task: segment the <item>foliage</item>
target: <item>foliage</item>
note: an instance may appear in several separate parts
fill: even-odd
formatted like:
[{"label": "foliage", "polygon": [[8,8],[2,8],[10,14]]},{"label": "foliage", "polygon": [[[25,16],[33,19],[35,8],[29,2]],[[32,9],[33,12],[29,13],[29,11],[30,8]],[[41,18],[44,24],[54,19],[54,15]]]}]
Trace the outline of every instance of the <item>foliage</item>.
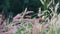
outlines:
[{"label": "foliage", "polygon": [[[26,14],[27,10],[29,9],[26,7],[24,12],[22,12],[21,20],[20,18],[18,23],[11,22],[10,24],[6,25],[6,27],[8,27],[8,31],[7,30],[8,34],[60,34],[60,13],[59,14],[56,13],[58,12],[58,8],[59,8],[59,2],[57,2],[55,3],[56,0],[49,0],[48,2],[47,0],[40,0],[41,3],[43,6],[41,7],[40,5],[37,15],[39,17],[38,19],[34,18],[33,19],[27,19],[27,20],[24,20],[24,16]],[[20,11],[20,9],[24,9],[22,8],[23,6],[25,6],[25,5],[23,5],[24,3],[23,0],[11,0],[12,3],[11,3],[12,5],[10,5],[10,2],[9,2],[10,0],[6,0],[6,5],[5,5],[3,10],[6,10],[7,12],[8,8],[13,11]],[[24,1],[27,2],[27,4],[29,4],[29,2],[28,1]],[[23,2],[23,4],[19,4]],[[23,11],[23,10],[21,10],[21,11]],[[14,9],[17,9],[17,10]],[[36,0],[38,2],[38,1]],[[42,8],[42,7],[44,7]],[[42,18],[40,19],[40,18]],[[59,0],[58,1],[59,1]],[[13,1],[13,2],[12,1]],[[16,3],[17,2],[17,3]],[[33,3],[33,2],[32,2]],[[33,4],[32,4],[33,5]],[[22,7],[21,7],[22,6]]]}]

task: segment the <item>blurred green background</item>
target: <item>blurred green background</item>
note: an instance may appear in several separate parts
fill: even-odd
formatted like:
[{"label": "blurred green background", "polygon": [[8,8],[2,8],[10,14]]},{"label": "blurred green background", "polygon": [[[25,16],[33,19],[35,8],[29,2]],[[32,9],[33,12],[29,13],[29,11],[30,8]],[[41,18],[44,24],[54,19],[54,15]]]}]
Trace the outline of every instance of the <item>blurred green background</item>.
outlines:
[{"label": "blurred green background", "polygon": [[[28,10],[34,11],[36,14],[38,12],[38,8],[41,7],[43,11],[43,6],[40,1],[41,0],[0,0],[0,12],[3,11],[3,12],[7,17],[7,15],[11,15],[15,16],[17,14],[23,12],[21,11],[25,11],[24,10],[27,6]],[[60,0],[55,0],[55,3],[60,2]],[[49,1],[51,0],[46,0]]]}]

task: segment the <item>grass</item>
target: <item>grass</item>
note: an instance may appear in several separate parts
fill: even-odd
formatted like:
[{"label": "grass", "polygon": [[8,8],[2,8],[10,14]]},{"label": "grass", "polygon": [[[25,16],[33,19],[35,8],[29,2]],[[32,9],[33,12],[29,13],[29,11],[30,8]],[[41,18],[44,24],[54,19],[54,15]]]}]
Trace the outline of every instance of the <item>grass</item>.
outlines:
[{"label": "grass", "polygon": [[[23,20],[24,15],[26,14],[27,8],[25,9],[25,11],[23,12],[22,19],[21,19],[22,21],[21,21],[21,24],[18,25],[16,25],[17,27],[16,27],[17,30],[14,33],[10,32],[10,34],[12,33],[13,34],[60,34],[60,14],[57,14],[57,11],[59,7],[59,2],[57,4],[53,3],[54,1],[51,0],[50,2],[46,3],[47,0],[45,0],[43,1],[43,0],[40,0],[41,3],[42,3],[43,6],[44,6],[44,9],[43,9],[44,11],[41,11],[41,7],[39,8],[39,13],[38,14],[39,17],[46,20],[44,22],[41,21],[36,19],[36,18],[32,19],[31,20],[29,19],[27,21],[26,20]],[[12,25],[8,26],[9,27]],[[54,6],[52,6],[53,4]],[[50,9],[49,11],[48,9]],[[11,24],[14,25],[14,24]],[[52,15],[54,15],[52,16]],[[43,16],[42,15],[43,15]],[[42,17],[41,17],[42,16]],[[50,17],[51,17],[51,18]],[[50,19],[49,18],[50,18]]]}]

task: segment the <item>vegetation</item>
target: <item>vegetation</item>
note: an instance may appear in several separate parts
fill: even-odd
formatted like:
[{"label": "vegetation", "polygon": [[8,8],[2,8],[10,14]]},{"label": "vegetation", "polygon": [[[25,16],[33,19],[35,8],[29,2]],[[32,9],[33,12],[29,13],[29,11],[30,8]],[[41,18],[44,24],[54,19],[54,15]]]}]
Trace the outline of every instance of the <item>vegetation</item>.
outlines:
[{"label": "vegetation", "polygon": [[[28,0],[23,2],[23,0],[22,1],[21,0],[6,0],[6,4],[5,4],[6,6],[4,6],[3,12],[6,12],[7,9],[7,12],[9,12],[10,13],[10,10],[11,12],[18,11],[17,13],[21,10],[22,13],[21,13],[22,14],[21,17],[18,22],[13,22],[13,20],[10,23],[5,26],[5,28],[3,29],[3,32],[4,34],[60,34],[60,13],[59,13],[59,10],[60,10],[59,6],[60,7],[60,3],[59,3],[59,0],[38,0],[38,1],[36,0],[37,2],[34,1],[35,3],[28,6],[29,3]],[[24,19],[24,17],[26,15],[27,12],[28,11],[30,10],[30,11],[33,10],[33,11],[36,11],[37,13],[35,13],[38,18],[36,18],[35,16],[32,19],[30,18],[30,19]],[[38,9],[38,10],[36,10],[34,9],[35,7],[37,7],[36,9]],[[24,2],[26,3],[26,6],[24,5]],[[10,1],[11,1],[11,3],[12,5],[10,5]],[[33,6],[34,8],[32,8],[30,6]],[[12,1],[15,2],[15,3],[12,3]],[[19,5],[15,5],[19,3]],[[21,4],[20,3],[19,1],[21,1]],[[22,4],[23,8],[21,7]],[[16,3],[17,1],[18,3]],[[11,15],[12,16],[11,14],[8,17]],[[38,4],[36,5],[36,4]],[[41,4],[41,6],[40,5]],[[39,5],[37,6],[37,5]],[[17,6],[15,7],[15,6]],[[19,8],[21,8],[19,9]],[[24,9],[25,8],[25,10]],[[29,8],[31,8],[29,9]],[[6,15],[8,15],[6,14]],[[4,2],[5,2],[5,1]],[[38,1],[39,1],[39,2]],[[32,2],[33,3],[33,2]],[[16,3],[16,4],[15,4]],[[22,10],[21,9],[22,9]]]}]

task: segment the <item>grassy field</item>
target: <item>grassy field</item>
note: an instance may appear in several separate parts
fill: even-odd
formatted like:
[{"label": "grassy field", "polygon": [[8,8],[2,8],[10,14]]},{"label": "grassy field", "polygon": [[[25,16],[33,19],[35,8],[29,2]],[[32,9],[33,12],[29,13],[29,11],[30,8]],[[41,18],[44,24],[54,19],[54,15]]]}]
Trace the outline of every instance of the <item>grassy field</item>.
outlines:
[{"label": "grassy field", "polygon": [[[39,7],[38,14],[37,15],[39,18],[25,19],[23,18],[26,13],[27,9],[26,7],[25,10],[22,14],[21,17],[21,19],[19,19],[19,22],[12,22],[9,24],[5,26],[9,29],[5,29],[4,32],[4,34],[60,34],[60,12],[58,15],[57,13],[59,6],[59,1],[56,5],[53,0],[51,0],[47,2],[46,1],[48,0],[40,0],[40,1],[42,4],[44,8],[43,7],[43,12],[41,9],[42,7]],[[48,11],[48,9],[49,9],[49,10]]]}]

